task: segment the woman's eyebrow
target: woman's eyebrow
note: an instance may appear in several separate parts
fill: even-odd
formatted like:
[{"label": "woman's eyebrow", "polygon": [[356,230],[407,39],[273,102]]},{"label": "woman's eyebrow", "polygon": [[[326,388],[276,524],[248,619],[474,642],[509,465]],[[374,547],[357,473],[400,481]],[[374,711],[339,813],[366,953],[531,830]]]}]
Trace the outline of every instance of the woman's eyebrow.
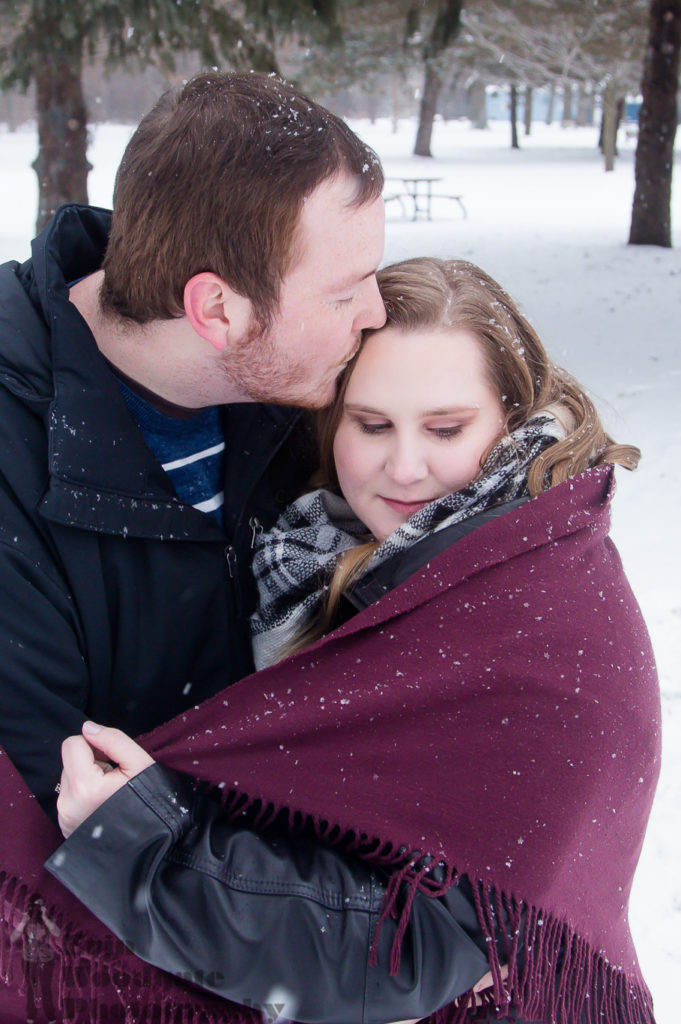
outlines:
[{"label": "woman's eyebrow", "polygon": [[379,415],[385,415],[382,411],[370,406],[354,403],[350,403],[344,402],[344,409],[355,412],[361,412]]},{"label": "woman's eyebrow", "polygon": [[458,405],[456,406],[443,407],[424,411],[421,415],[428,416],[442,416],[454,414],[473,412],[479,410],[479,405],[464,406]]},{"label": "woman's eyebrow", "polygon": [[[444,416],[465,413],[477,412],[480,409],[478,405],[460,406],[442,407],[424,411],[419,414],[422,416]],[[386,415],[383,411],[370,406],[358,403],[349,403],[345,402],[344,407],[347,411],[357,412],[361,412],[379,415]]]}]

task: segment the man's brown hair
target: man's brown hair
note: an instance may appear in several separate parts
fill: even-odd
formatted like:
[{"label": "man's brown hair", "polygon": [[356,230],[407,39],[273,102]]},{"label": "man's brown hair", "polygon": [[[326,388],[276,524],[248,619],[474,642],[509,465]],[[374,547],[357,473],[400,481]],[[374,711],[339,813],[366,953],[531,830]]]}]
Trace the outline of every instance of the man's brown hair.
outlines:
[{"label": "man's brown hair", "polygon": [[381,195],[384,179],[378,158],[341,120],[277,77],[255,73],[214,73],[196,75],[183,88],[166,93],[141,123],[126,148],[115,182],[112,227],[103,265],[104,275],[101,297],[103,311],[140,323],[183,316],[183,293],[186,282],[197,273],[212,271],[253,304],[256,319],[263,330],[270,324],[278,305],[281,282],[295,259],[295,236],[304,200],[325,180],[344,173],[357,181],[352,203],[358,206]]}]

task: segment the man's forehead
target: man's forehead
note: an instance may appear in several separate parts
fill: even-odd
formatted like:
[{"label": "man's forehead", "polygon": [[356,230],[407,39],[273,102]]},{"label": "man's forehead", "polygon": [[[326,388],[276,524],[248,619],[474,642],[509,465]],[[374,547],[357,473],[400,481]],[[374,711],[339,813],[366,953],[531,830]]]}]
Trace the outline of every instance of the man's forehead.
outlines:
[{"label": "man's forehead", "polygon": [[296,246],[297,257],[291,273],[313,270],[322,279],[333,282],[333,286],[341,289],[355,285],[375,273],[383,253],[384,237],[384,206],[381,196],[353,206],[350,201],[353,194],[348,181],[336,180],[322,183],[308,199],[303,209],[297,233]]}]

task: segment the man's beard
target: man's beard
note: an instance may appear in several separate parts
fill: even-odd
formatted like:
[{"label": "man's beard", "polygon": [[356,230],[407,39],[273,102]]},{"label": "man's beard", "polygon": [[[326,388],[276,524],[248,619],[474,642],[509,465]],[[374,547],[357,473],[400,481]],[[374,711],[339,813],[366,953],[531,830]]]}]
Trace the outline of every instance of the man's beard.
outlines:
[{"label": "man's beard", "polygon": [[[230,350],[223,363],[224,372],[232,383],[243,393],[245,401],[297,406],[313,410],[321,409],[332,402],[335,392],[335,382],[350,357],[335,367],[329,366],[328,379],[316,382],[309,380],[304,363],[296,363],[282,356],[273,339],[271,331],[255,323],[250,329],[248,335],[236,350]],[[359,345],[359,337],[351,354],[355,353]]]}]

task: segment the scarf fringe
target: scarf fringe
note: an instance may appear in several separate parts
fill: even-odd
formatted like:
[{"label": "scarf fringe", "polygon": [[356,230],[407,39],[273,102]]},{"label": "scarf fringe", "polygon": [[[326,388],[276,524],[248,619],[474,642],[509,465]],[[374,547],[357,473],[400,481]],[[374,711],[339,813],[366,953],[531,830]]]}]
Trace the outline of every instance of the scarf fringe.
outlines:
[{"label": "scarf fringe", "polygon": [[[58,967],[53,997],[59,1024],[81,1024],[85,1019],[91,1024],[226,1024],[262,1024],[264,1018],[257,1010],[235,1004],[190,985],[183,991],[180,981],[137,958],[114,935],[100,940],[69,925],[66,911],[46,904],[45,914],[58,930],[58,937],[50,937],[49,944]],[[21,938],[16,935],[16,927],[41,895],[15,878],[0,871],[0,980],[22,996],[26,990]],[[146,993],[154,990],[153,1002],[148,1001]],[[215,1006],[206,1005],[209,999]]]}]

